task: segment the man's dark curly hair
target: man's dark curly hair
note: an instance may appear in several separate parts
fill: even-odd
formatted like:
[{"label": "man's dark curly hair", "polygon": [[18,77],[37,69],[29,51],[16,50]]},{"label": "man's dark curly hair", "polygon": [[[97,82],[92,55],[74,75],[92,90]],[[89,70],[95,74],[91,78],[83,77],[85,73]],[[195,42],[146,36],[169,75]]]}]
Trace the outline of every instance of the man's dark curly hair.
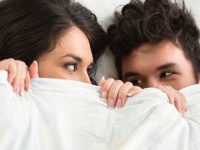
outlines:
[{"label": "man's dark curly hair", "polygon": [[150,43],[155,44],[160,42],[164,40],[169,40],[181,47],[184,52],[186,58],[191,61],[196,79],[198,78],[198,74],[200,71],[200,53],[199,34],[199,30],[191,13],[186,9],[184,1],[178,3],[177,1],[173,2],[169,0],[147,0],[144,2],[137,0],[131,0],[131,2],[126,5],[122,8],[121,12],[115,12],[115,18],[114,22],[108,29],[107,34],[108,32],[109,44],[110,48],[116,58],[116,66],[119,73],[121,79],[121,63],[123,58],[128,55],[134,50],[146,43]]}]

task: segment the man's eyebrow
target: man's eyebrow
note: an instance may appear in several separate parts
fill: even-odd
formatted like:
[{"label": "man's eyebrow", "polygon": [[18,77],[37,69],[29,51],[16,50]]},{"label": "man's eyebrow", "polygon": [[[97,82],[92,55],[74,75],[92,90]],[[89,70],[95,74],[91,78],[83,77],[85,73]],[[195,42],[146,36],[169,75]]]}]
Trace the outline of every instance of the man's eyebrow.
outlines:
[{"label": "man's eyebrow", "polygon": [[61,59],[65,57],[70,57],[74,59],[80,63],[83,61],[82,58],[79,57],[75,55],[71,54],[69,54],[62,56]]},{"label": "man's eyebrow", "polygon": [[126,72],[124,76],[124,79],[129,78],[127,77],[139,76],[139,73],[131,72]]},{"label": "man's eyebrow", "polygon": [[[168,63],[163,65],[162,65],[157,68],[156,70],[158,71],[168,69],[173,68],[177,66],[175,63]],[[136,72],[126,72],[124,76],[124,80],[125,79],[129,77],[133,77],[140,76],[140,74]]]},{"label": "man's eyebrow", "polygon": [[168,63],[160,66],[156,69],[157,71],[162,70],[173,68],[177,66],[175,63]]}]

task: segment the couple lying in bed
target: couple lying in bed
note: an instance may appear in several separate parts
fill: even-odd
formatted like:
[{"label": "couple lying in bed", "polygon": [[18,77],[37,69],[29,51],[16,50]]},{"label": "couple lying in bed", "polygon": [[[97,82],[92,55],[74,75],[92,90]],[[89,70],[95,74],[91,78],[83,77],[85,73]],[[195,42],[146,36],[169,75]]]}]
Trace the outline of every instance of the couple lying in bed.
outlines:
[{"label": "couple lying in bed", "polygon": [[[1,33],[0,40],[0,70],[8,70],[8,80],[10,84],[4,82],[0,73],[0,88],[1,92],[0,97],[1,102],[0,109],[0,149],[29,150],[33,149],[42,150],[68,149],[79,150],[85,149],[92,150],[96,149],[103,150],[119,149],[126,150],[134,149],[147,150],[151,149],[158,150],[162,149],[185,150],[198,150],[200,141],[198,137],[200,137],[199,86],[190,86],[199,83],[199,32],[192,16],[185,8],[166,0],[146,0],[145,2],[133,1],[123,7],[122,12],[116,14],[115,22],[108,28],[108,38],[98,23],[94,14],[78,3],[66,0],[5,0],[0,2],[0,29]],[[80,81],[86,83],[92,83],[92,77],[98,58],[103,53],[107,42],[116,58],[116,64],[121,80],[115,80],[111,78],[100,80],[99,87],[87,84],[81,84],[70,80]],[[101,98],[106,99],[109,107],[124,108],[120,109],[106,109],[106,104],[98,99],[97,92],[100,86]],[[170,104],[164,103],[168,101],[175,105],[181,116]],[[18,96],[12,93],[11,83],[15,92],[23,96]],[[23,89],[27,90],[33,87],[32,91],[23,93]],[[186,97],[188,109],[185,117],[186,103]],[[63,80],[46,79],[50,78],[67,79]],[[34,79],[32,83],[30,78],[39,78],[45,79]]]},{"label": "couple lying in bed", "polygon": [[6,0],[1,2],[0,7],[0,27],[1,25],[0,48],[0,70],[8,70],[8,80],[17,94],[23,94],[23,89],[28,90],[31,86],[31,78],[55,78],[80,81],[87,83],[91,83],[91,77],[95,69],[95,65],[100,55],[104,52],[107,42],[116,59],[116,65],[121,80],[107,79],[102,78],[98,85],[101,87],[101,97],[107,100],[108,106],[120,108],[125,105],[127,97],[136,95],[140,92],[142,88],[152,87],[157,88],[167,94],[170,103],[174,105],[180,113],[184,116],[186,109],[186,102],[183,94],[179,90],[185,87],[199,83],[200,62],[199,31],[193,17],[184,6],[182,7],[176,3],[168,0],[158,1],[160,0],[132,1],[123,7],[121,12],[116,13],[115,22],[109,27],[106,35],[102,28],[98,23],[94,14],[80,4],[69,0],[28,0],[19,0],[16,2],[12,0]]}]

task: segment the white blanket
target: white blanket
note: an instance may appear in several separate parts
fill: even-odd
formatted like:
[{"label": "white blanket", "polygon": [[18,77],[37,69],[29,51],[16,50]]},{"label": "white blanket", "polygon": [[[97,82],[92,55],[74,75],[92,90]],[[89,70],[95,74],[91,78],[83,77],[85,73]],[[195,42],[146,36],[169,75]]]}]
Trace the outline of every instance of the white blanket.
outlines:
[{"label": "white blanket", "polygon": [[188,110],[185,119],[178,113],[174,106],[169,104],[166,95],[159,90],[151,88],[145,89],[138,95],[129,99],[125,106],[121,109],[108,109],[105,101],[100,98],[99,87],[78,82],[55,79],[32,79],[32,91],[25,92],[23,96],[17,96],[13,93],[12,88],[6,80],[6,72],[0,71],[0,150],[200,150],[200,85],[195,85],[182,90],[187,99]]}]

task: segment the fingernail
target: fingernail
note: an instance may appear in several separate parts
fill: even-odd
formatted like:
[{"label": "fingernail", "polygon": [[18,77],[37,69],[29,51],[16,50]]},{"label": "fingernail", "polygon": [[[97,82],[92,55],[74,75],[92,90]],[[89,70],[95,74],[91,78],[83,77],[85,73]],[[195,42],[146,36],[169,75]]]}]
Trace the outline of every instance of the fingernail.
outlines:
[{"label": "fingernail", "polygon": [[111,99],[108,100],[108,105],[109,109],[113,109],[114,107],[114,101]]},{"label": "fingernail", "polygon": [[121,108],[122,107],[122,103],[121,99],[118,99],[116,106],[116,108]]},{"label": "fingernail", "polygon": [[31,83],[29,83],[28,86],[28,91],[32,90],[31,89]]},{"label": "fingernail", "polygon": [[130,90],[127,95],[127,96],[131,97],[134,93],[134,90]]},{"label": "fingernail", "polygon": [[103,91],[102,94],[102,98],[105,99],[107,98],[107,92]]},{"label": "fingernail", "polygon": [[185,117],[185,113],[186,112],[182,111],[182,116]]},{"label": "fingernail", "polygon": [[100,81],[105,80],[105,77],[103,75],[100,80]]},{"label": "fingernail", "polygon": [[102,85],[105,81],[105,77],[103,75],[98,84],[98,85],[102,86]]},{"label": "fingernail", "polygon": [[20,96],[24,96],[24,89],[22,88],[21,87]]},{"label": "fingernail", "polygon": [[17,85],[14,90],[14,92],[19,96],[20,91],[19,93],[19,87]]},{"label": "fingernail", "polygon": [[37,61],[35,59],[33,62],[36,67],[37,65]]}]

